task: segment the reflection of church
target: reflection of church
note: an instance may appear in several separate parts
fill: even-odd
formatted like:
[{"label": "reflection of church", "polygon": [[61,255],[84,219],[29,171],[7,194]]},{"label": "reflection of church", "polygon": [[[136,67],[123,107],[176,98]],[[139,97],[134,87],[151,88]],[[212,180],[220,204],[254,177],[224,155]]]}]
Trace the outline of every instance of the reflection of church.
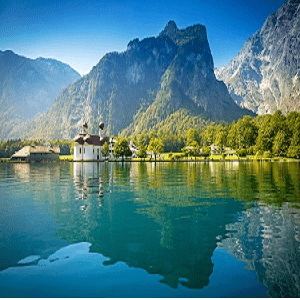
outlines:
[{"label": "reflection of church", "polygon": [[[162,194],[167,190],[164,183],[154,189],[143,189],[141,184],[132,189],[131,180],[140,178],[144,178],[149,184],[152,179],[152,164],[148,166],[116,163],[112,164],[102,164],[86,162],[76,162],[74,166],[74,182],[78,194],[83,196],[83,203],[88,207],[85,213],[87,223],[77,224],[76,231],[85,233],[84,237],[76,237],[76,239],[87,238],[92,244],[91,251],[100,253],[111,260],[104,263],[108,265],[121,261],[132,267],[141,268],[152,274],[158,274],[162,276],[161,282],[176,289],[179,284],[192,289],[200,289],[209,284],[209,278],[213,271],[212,255],[217,246],[216,236],[225,235],[225,225],[229,221],[226,216],[234,215],[241,208],[241,204],[236,202],[228,203],[220,203],[214,200],[215,205],[202,205],[190,206],[193,201],[186,198],[184,193],[178,195],[176,200],[180,207],[170,205],[168,195],[162,196],[158,202],[153,192]],[[100,191],[100,182],[104,185],[103,207],[97,206],[97,195]],[[128,201],[128,195],[133,193],[136,200]],[[111,180],[114,184],[113,195],[107,190],[111,188]]]},{"label": "reflection of church", "polygon": [[87,132],[88,128],[87,122],[82,125],[82,131],[74,139],[75,143],[74,148],[74,161],[100,161],[105,159],[105,158],[102,152],[103,147],[106,142],[109,148],[109,153],[107,157],[113,158],[113,153],[112,155],[113,147],[113,139],[106,137],[102,137],[102,131],[104,127],[104,123],[100,123],[99,128],[99,135],[91,135]]},{"label": "reflection of church", "polygon": [[[267,205],[255,205],[244,212],[244,202],[234,200],[237,196],[233,198],[217,198],[209,200],[205,196],[211,187],[202,186],[201,192],[204,198],[199,197],[199,190],[195,190],[195,198],[188,183],[194,181],[192,176],[187,178],[187,184],[177,187],[169,186],[166,178],[162,176],[168,165],[146,164],[118,164],[77,163],[79,167],[74,172],[74,176],[82,176],[84,186],[89,194],[93,193],[91,186],[100,176],[106,182],[114,182],[114,194],[105,193],[103,198],[104,204],[99,210],[91,209],[87,221],[77,232],[87,232],[87,237],[92,244],[91,251],[98,252],[111,259],[104,264],[111,264],[121,261],[132,267],[141,268],[152,274],[158,274],[162,276],[161,282],[175,288],[180,284],[192,289],[200,289],[209,284],[209,278],[213,271],[212,255],[218,244],[223,248],[227,249],[239,260],[246,262],[248,268],[256,272],[259,281],[267,286],[271,297],[300,297],[300,261],[299,257],[300,237],[300,211],[286,203],[280,209]],[[236,170],[236,166],[228,163],[220,165],[208,163],[199,165],[199,173],[204,177],[210,178],[223,175],[226,169]],[[253,183],[254,177],[245,177],[246,172],[243,177],[239,177],[239,184],[243,184],[243,192],[246,187],[257,188]],[[108,165],[112,167],[108,172],[98,172],[99,165]],[[179,173],[184,164],[171,165],[175,173]],[[273,187],[275,197],[280,197],[281,190]],[[212,188],[222,190],[228,183],[221,181],[224,185]],[[134,194],[134,200],[128,201],[128,194]],[[76,237],[75,241],[84,239],[86,236]],[[262,172],[257,171],[257,179]],[[189,174],[189,169],[184,171]],[[233,190],[234,185],[229,189]]]},{"label": "reflection of church", "polygon": [[[105,192],[104,189],[103,169],[104,168],[109,166],[105,164],[103,165],[98,163],[84,162],[74,162],[73,167],[74,184],[76,193],[78,199],[86,199],[90,196],[96,195],[98,198],[102,198]],[[112,187],[111,182],[108,177],[106,187],[106,191],[110,193]]]}]

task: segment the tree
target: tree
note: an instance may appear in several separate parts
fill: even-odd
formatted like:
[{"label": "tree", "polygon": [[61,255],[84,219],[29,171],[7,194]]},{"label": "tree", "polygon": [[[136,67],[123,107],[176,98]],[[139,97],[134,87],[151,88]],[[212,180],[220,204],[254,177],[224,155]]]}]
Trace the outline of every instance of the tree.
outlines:
[{"label": "tree", "polygon": [[203,140],[206,145],[211,145],[213,142],[215,138],[216,125],[215,127],[212,123],[211,125],[207,125],[205,129],[202,134],[202,136]]},{"label": "tree", "polygon": [[210,155],[210,151],[211,151],[210,147],[206,146],[202,148],[202,156],[207,157]]},{"label": "tree", "polygon": [[107,155],[108,157],[109,151],[109,146],[107,142],[106,141],[103,145],[102,149],[102,153],[106,159]]},{"label": "tree", "polygon": [[[286,123],[286,119],[282,114],[280,110],[278,110],[272,115],[265,115],[262,123],[258,132],[257,143],[256,141],[257,149],[264,151],[272,151],[273,149],[273,145],[278,132],[282,131],[282,133],[278,136],[278,140],[282,138],[283,135],[285,135],[287,139],[288,135],[288,128]],[[275,148],[278,152],[280,150],[276,148],[277,146],[276,144]]]},{"label": "tree", "polygon": [[132,153],[129,147],[128,141],[127,139],[123,137],[119,137],[116,143],[115,142],[114,151],[114,156],[119,157],[121,156],[123,161],[124,157],[127,157],[132,155]]},{"label": "tree", "polygon": [[192,128],[191,128],[187,131],[186,136],[186,140],[185,145],[188,146],[195,141],[196,141],[197,137],[196,136],[196,130]]},{"label": "tree", "polygon": [[258,133],[258,129],[255,123],[250,116],[244,116],[243,118],[238,120],[237,125],[237,129],[238,133],[237,137],[238,141],[238,147],[241,148],[247,149],[255,144]]},{"label": "tree", "polygon": [[190,141],[189,145],[185,146],[182,150],[186,155],[190,156],[194,156],[196,160],[196,155],[197,157],[200,153],[200,148],[199,144],[195,141],[191,142]]},{"label": "tree", "polygon": [[288,150],[289,146],[289,140],[287,135],[285,131],[281,130],[276,134],[274,141],[272,150],[274,155],[285,156]]},{"label": "tree", "polygon": [[226,144],[228,132],[228,128],[225,126],[218,124],[215,131],[215,136],[214,141],[215,145],[217,145],[222,149]]},{"label": "tree", "polygon": [[263,151],[270,151],[272,150],[274,135],[273,129],[271,125],[272,117],[271,115],[265,115],[260,127],[258,131],[258,136],[256,142],[257,149]]},{"label": "tree", "polygon": [[299,159],[300,157],[300,146],[290,146],[288,150],[287,155],[288,157],[295,158]]},{"label": "tree", "polygon": [[162,153],[164,150],[164,145],[161,139],[157,138],[151,138],[151,139],[148,146],[148,151],[153,153],[155,157],[155,161],[156,159],[157,154]]},{"label": "tree", "polygon": [[139,145],[139,151],[138,149],[137,156],[140,158],[146,158],[147,156],[147,151],[146,147],[142,144]]},{"label": "tree", "polygon": [[143,134],[139,134],[137,138],[137,142],[139,147],[142,145],[146,147],[149,143],[150,139],[149,139],[148,135],[141,133]]},{"label": "tree", "polygon": [[[289,126],[289,123],[288,126],[290,128],[292,128],[291,141],[291,145],[289,146],[295,147],[300,146],[300,115],[299,113],[299,117],[295,119],[293,123]],[[288,119],[288,116],[287,117]]]},{"label": "tree", "polygon": [[229,130],[227,137],[227,146],[228,146],[234,149],[238,149],[239,145],[238,138],[238,127],[237,123],[232,123]]}]

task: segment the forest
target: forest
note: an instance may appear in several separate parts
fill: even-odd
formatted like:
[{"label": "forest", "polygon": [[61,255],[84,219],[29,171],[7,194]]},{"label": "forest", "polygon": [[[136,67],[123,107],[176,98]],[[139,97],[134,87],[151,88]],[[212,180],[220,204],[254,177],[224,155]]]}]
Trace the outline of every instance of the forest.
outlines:
[{"label": "forest", "polygon": [[129,137],[139,146],[143,145],[147,147],[153,138],[158,138],[164,143],[164,152],[175,152],[189,150],[191,155],[197,156],[202,149],[213,144],[219,147],[223,151],[227,148],[233,149],[241,157],[249,155],[260,155],[267,158],[275,156],[282,157],[300,158],[300,113],[295,111],[291,112],[285,116],[278,110],[272,115],[268,114],[254,117],[245,116],[237,121],[230,124],[226,123],[221,124],[212,122],[206,124],[201,127],[191,128],[183,132],[179,132],[175,133],[168,129],[155,131],[145,132],[136,136]]},{"label": "forest", "polygon": [[[225,148],[233,149],[241,157],[249,155],[260,155],[267,158],[272,157],[281,157],[300,158],[300,113],[295,111],[291,112],[285,116],[278,110],[273,115],[267,114],[254,117],[245,116],[237,121],[230,124],[226,123],[203,122],[203,125],[183,131],[169,128],[165,126],[163,129],[147,131],[146,130],[140,134],[126,137],[127,140],[132,140],[145,154],[145,149],[153,150],[155,146],[154,141],[163,145],[163,152],[182,152],[188,155],[196,156],[204,153],[206,148],[213,144],[219,147],[220,151],[225,151]],[[70,140],[22,140],[18,139],[5,141],[0,143],[0,158],[9,157],[16,151],[27,145],[44,145],[49,143],[53,146],[60,146],[61,151],[61,155],[65,155],[72,154],[74,142]],[[117,141],[125,138],[121,136],[118,136]]]}]

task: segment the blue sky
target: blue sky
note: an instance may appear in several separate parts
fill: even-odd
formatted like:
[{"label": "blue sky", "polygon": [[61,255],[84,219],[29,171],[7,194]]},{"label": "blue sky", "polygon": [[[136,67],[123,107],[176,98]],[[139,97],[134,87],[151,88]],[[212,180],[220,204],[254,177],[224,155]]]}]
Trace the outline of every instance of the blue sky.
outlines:
[{"label": "blue sky", "polygon": [[246,0],[242,1],[232,0],[190,0],[186,1],[172,0],[136,0],[130,1],[122,0],[8,0],[0,0],[0,50],[12,50],[17,54],[32,58],[42,57],[57,59],[70,65],[82,75],[88,73],[106,53],[113,51],[125,51],[129,41],[135,38],[141,39],[158,35],[163,29],[169,20],[174,20],[180,29],[192,25],[200,23],[206,26],[209,42],[214,61],[216,67],[227,64],[238,52],[247,38],[259,30],[268,15],[275,12],[285,1],[281,0]]}]

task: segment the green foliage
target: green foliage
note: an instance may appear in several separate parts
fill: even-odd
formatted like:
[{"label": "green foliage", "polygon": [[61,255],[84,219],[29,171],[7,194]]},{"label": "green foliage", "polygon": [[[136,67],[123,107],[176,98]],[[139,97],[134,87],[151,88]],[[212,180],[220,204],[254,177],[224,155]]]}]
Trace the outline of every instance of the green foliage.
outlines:
[{"label": "green foliage", "polygon": [[216,126],[214,141],[214,144],[220,146],[218,147],[223,148],[226,144],[228,132],[228,127],[220,124]]},{"label": "green foliage", "polygon": [[210,149],[211,151],[210,147],[206,146],[202,148],[202,154],[201,155],[205,157],[208,157],[210,154]]},{"label": "green foliage", "polygon": [[299,159],[300,157],[300,146],[290,146],[287,153],[287,157]]},{"label": "green foliage", "polygon": [[257,159],[261,159],[264,153],[262,150],[258,150],[255,155],[256,160]]},{"label": "green foliage", "polygon": [[109,151],[109,146],[107,142],[106,141],[103,145],[102,149],[102,153],[106,159],[107,155],[108,157]]},{"label": "green foliage", "polygon": [[246,149],[240,148],[242,149],[237,149],[236,154],[237,152],[238,156],[243,157],[247,157],[245,156],[249,153],[247,153],[247,149]]},{"label": "green foliage", "polygon": [[255,145],[256,140],[258,133],[258,129],[253,120],[250,116],[244,116],[243,118],[238,120],[237,125],[237,137],[238,147],[241,148],[247,148],[252,146]]},{"label": "green foliage", "polygon": [[[184,155],[189,156],[198,156],[202,146],[202,156],[210,156],[210,147],[204,147],[213,144],[218,145],[221,149],[225,147],[229,147],[235,150],[240,157],[247,155],[254,155],[258,159],[262,158],[264,153],[266,152],[273,156],[278,156],[295,158],[299,158],[300,136],[300,113],[296,112],[291,112],[285,117],[280,111],[276,111],[273,115],[258,116],[252,119],[250,116],[245,116],[237,121],[230,124],[218,124],[201,121],[197,119],[198,121],[185,111],[181,110],[167,117],[168,122],[162,123],[162,127],[153,127],[150,131],[144,130],[140,134],[136,134],[131,137],[138,145],[139,151],[137,156],[144,158],[146,149],[156,155],[164,151],[171,152],[176,152],[183,151]],[[41,145],[45,144],[45,140],[12,140],[0,143],[0,157],[9,157],[18,150],[27,145]],[[53,146],[60,146],[61,154],[68,155],[73,153],[74,142],[67,140],[49,140],[48,142]],[[115,146],[115,156],[120,157],[131,156],[126,138],[120,137]]]},{"label": "green foliage", "polygon": [[158,138],[152,138],[149,143],[148,147],[148,151],[153,153],[155,157],[155,160],[157,155],[157,154],[162,153],[164,150],[164,145],[162,140]]},{"label": "green foliage", "polygon": [[179,160],[183,158],[184,157],[184,153],[177,153],[173,154],[173,157],[171,157],[175,160]]},{"label": "green foliage", "polygon": [[117,141],[114,146],[114,156],[117,157],[122,157],[123,160],[125,158],[123,157],[128,157],[132,155],[132,153],[129,147],[128,141],[124,136],[123,138],[122,136],[118,138]]},{"label": "green foliage", "polygon": [[238,149],[239,147],[239,141],[238,136],[239,134],[238,127],[237,123],[233,122],[230,127],[229,132],[228,130],[227,141],[227,146],[228,146],[234,149]]},{"label": "green foliage", "polygon": [[147,151],[146,147],[142,144],[139,145],[139,151],[138,149],[137,156],[140,158],[146,158],[147,156]]},{"label": "green foliage", "polygon": [[274,136],[274,131],[271,125],[272,121],[272,116],[270,115],[265,115],[262,123],[259,129],[256,144],[258,149],[263,151],[267,151],[272,149],[272,147]]},{"label": "green foliage", "polygon": [[272,154],[271,151],[266,151],[264,152],[262,157],[266,159],[266,158],[269,159],[267,158],[272,158]]},{"label": "green foliage", "polygon": [[288,134],[283,130],[279,130],[276,135],[274,139],[272,150],[273,150],[274,155],[281,156],[285,156],[289,147],[289,141]]},{"label": "green foliage", "polygon": [[203,133],[202,134],[204,145],[209,145],[213,144],[214,140],[215,140],[216,130],[216,126],[213,124],[207,125]]},{"label": "green foliage", "polygon": [[199,133],[195,128],[190,128],[186,133],[186,140],[185,145],[188,146],[193,143],[193,142],[198,141],[200,140]]},{"label": "green foliage", "polygon": [[146,147],[149,143],[150,139],[150,138],[147,134],[143,134],[143,133],[139,135],[137,139],[137,142],[139,147],[144,146]]},{"label": "green foliage", "polygon": [[186,146],[182,149],[183,153],[187,156],[190,156],[195,157],[200,155],[200,147],[198,143],[195,140],[191,142]]}]

